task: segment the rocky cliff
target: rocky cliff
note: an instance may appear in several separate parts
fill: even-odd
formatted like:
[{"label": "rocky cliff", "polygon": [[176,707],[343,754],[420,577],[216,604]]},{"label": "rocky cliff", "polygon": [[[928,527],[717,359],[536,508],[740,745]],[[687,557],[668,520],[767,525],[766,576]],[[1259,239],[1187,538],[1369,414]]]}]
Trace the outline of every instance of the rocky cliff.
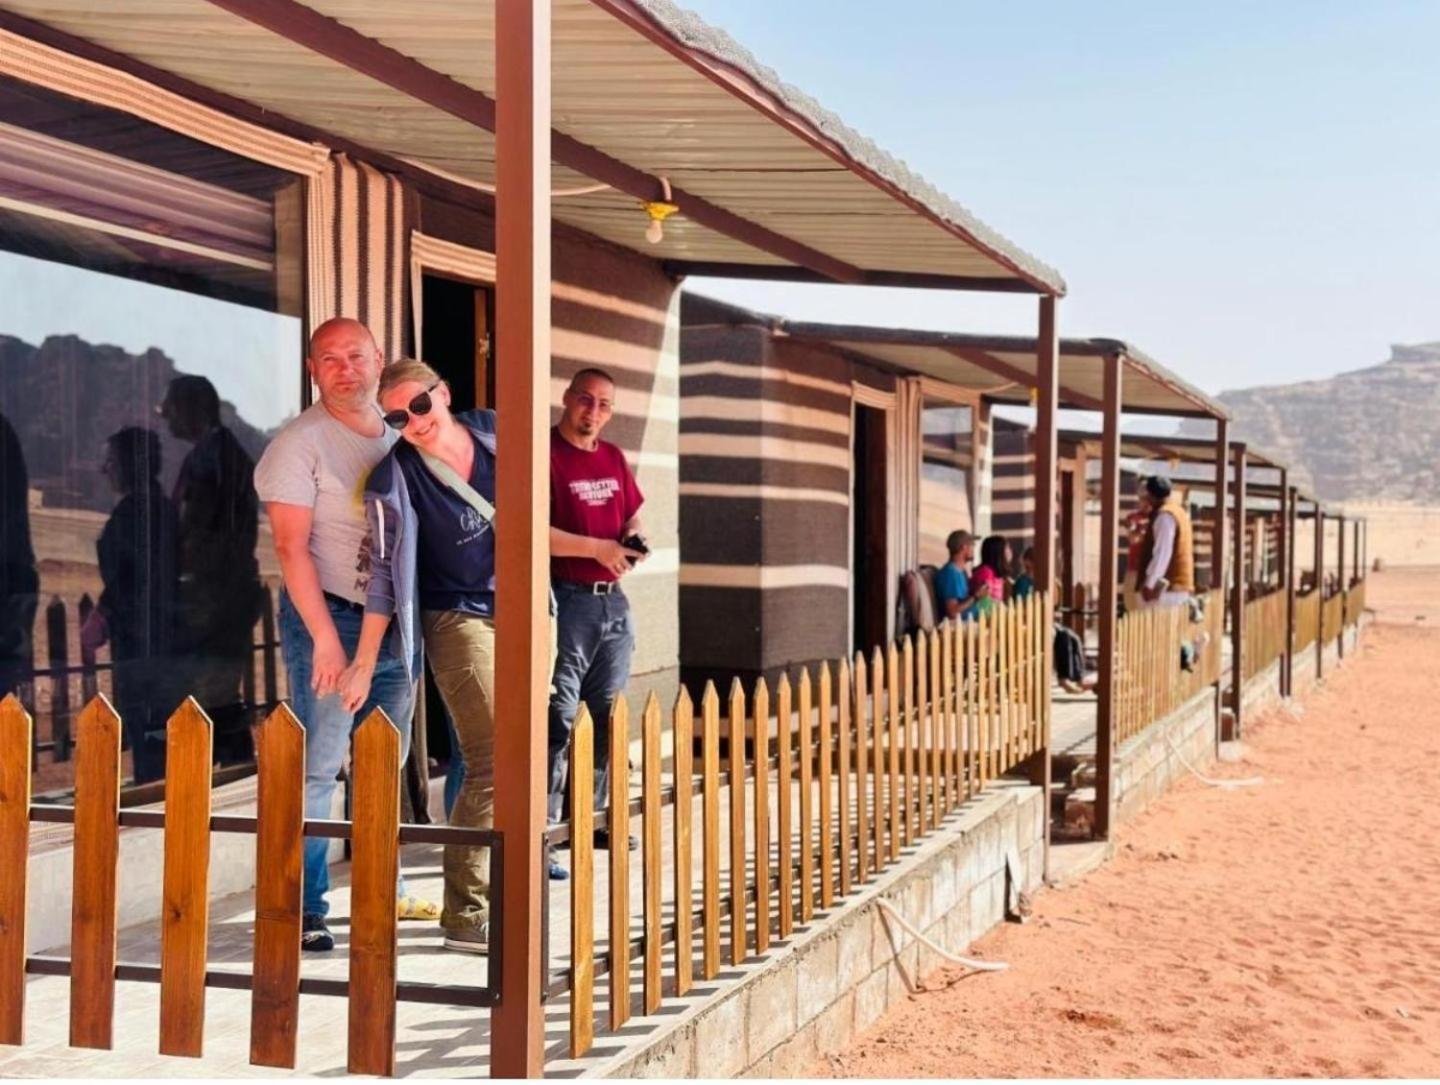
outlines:
[{"label": "rocky cliff", "polygon": [[[114,345],[92,344],[73,335],[50,336],[39,347],[0,333],[0,412],[14,429],[26,464],[30,490],[38,491],[43,506],[109,511],[115,499],[101,471],[106,437],[124,426],[136,425],[153,429],[162,441],[162,484],[168,492],[191,445],[173,438],[155,411],[170,381],[184,371],[158,348],[133,355]],[[267,442],[267,435],[238,416],[233,404],[222,399],[221,420],[256,460]]]},{"label": "rocky cliff", "polygon": [[1322,501],[1397,501],[1440,504],[1440,341],[1422,344],[1393,346],[1391,358],[1380,364],[1316,381],[1222,392],[1219,397],[1233,412],[1232,432],[1240,439],[1252,441],[1291,463],[1306,466]]}]

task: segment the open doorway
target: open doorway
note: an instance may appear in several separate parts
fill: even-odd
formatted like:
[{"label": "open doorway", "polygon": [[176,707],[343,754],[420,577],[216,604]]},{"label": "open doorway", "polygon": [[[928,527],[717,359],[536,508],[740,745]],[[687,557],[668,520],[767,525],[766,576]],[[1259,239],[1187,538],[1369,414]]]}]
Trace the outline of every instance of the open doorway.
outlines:
[{"label": "open doorway", "polygon": [[494,375],[492,363],[493,291],[489,287],[425,272],[422,278],[420,357],[437,370],[451,388],[453,410],[460,411],[493,405],[494,400]]},{"label": "open doorway", "polygon": [[887,641],[889,599],[887,414],[885,410],[856,403],[854,408],[852,492],[852,650],[867,653]]}]

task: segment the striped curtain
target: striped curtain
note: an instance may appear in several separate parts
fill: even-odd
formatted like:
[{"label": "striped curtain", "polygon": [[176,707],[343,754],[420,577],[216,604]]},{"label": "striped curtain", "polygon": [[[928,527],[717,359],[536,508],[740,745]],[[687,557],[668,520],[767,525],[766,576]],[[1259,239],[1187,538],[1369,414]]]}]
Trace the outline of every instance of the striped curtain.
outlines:
[{"label": "striped curtain", "polygon": [[313,329],[325,320],[339,315],[356,319],[369,326],[387,361],[403,356],[405,256],[406,230],[403,186],[397,178],[341,154],[334,154],[324,170],[309,186],[308,305],[309,327]]}]

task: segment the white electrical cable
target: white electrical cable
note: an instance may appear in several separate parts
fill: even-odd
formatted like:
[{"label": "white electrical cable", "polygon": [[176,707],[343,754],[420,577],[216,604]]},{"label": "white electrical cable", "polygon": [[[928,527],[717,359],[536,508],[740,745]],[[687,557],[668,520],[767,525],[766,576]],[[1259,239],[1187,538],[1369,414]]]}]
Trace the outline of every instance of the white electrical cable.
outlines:
[{"label": "white electrical cable", "polygon": [[[1000,971],[1008,969],[1008,963],[1002,962],[981,961],[953,954],[945,950],[923,934],[912,925],[885,899],[877,899],[876,904],[890,915],[906,931],[921,943],[943,958],[953,963],[978,971]],[[898,948],[895,953],[898,959]]]},{"label": "white electrical cable", "polygon": [[1165,739],[1171,751],[1186,769],[1204,784],[1223,789],[1231,789],[1258,785],[1264,782],[1264,777],[1254,777],[1235,780],[1211,778],[1203,774],[1190,763],[1178,749],[1168,732],[1165,732]]}]

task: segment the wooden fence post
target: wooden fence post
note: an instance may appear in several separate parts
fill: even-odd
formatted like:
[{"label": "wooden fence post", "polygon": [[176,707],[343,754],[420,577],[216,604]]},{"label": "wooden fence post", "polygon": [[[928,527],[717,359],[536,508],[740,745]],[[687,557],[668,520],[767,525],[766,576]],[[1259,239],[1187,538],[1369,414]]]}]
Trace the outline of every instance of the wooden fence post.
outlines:
[{"label": "wooden fence post", "polygon": [[250,1062],[255,1065],[294,1069],[298,1031],[305,765],[305,731],[287,705],[282,704],[273,710],[259,731],[257,746],[257,817],[254,952],[254,975],[251,1004]]},{"label": "wooden fence post", "polygon": [[694,712],[689,694],[682,685],[679,691],[673,713],[674,779],[675,783],[674,846],[674,884],[676,945],[675,972],[675,995],[683,997],[693,986],[693,837]]},{"label": "wooden fence post", "polygon": [[17,696],[12,693],[0,700],[0,1044],[18,1045],[23,1042],[27,913],[27,902],[33,721]]},{"label": "wooden fence post", "polygon": [[201,1057],[203,1049],[209,896],[212,724],[192,697],[187,697],[167,723],[166,754],[164,856],[159,1050],[161,1054]]},{"label": "wooden fence post", "polygon": [[628,704],[621,694],[612,702],[609,741],[609,759],[611,767],[608,810],[609,868],[609,968],[610,1028],[615,1031],[630,1019],[629,859],[628,848],[628,755],[629,749]]},{"label": "wooden fence post", "polygon": [[576,713],[570,740],[570,766],[569,779],[572,889],[571,932],[570,1056],[577,1059],[591,1049],[594,1037],[594,891],[594,724],[587,707],[582,701]]},{"label": "wooden fence post", "polygon": [[401,736],[383,711],[377,707],[354,732],[352,757],[355,800],[352,831],[352,865],[348,1071],[354,1073],[393,1076],[395,1065],[397,937],[396,888],[399,874],[400,772]]},{"label": "wooden fence post", "polygon": [[71,957],[70,1046],[107,1049],[112,1047],[117,924],[117,881],[121,722],[107,699],[100,695],[82,710],[77,724]]}]

